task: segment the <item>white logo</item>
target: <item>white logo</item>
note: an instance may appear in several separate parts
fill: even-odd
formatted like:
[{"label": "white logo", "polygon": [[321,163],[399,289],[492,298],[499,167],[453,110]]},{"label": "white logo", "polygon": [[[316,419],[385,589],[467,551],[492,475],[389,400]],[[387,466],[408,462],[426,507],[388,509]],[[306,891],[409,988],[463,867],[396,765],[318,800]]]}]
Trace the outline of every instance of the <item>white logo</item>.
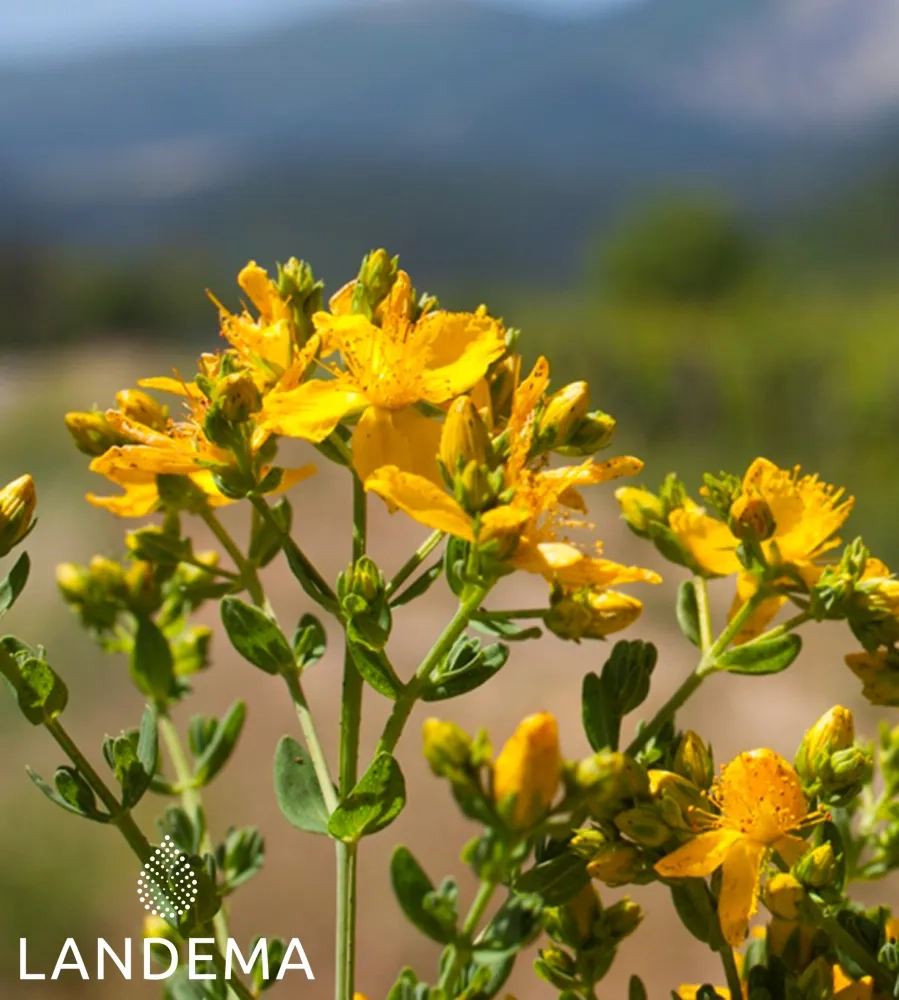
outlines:
[{"label": "white logo", "polygon": [[184,915],[195,901],[197,894],[197,878],[186,856],[175,845],[167,835],[160,848],[156,849],[141,872],[137,885],[138,897],[145,910],[154,916],[173,919]]}]

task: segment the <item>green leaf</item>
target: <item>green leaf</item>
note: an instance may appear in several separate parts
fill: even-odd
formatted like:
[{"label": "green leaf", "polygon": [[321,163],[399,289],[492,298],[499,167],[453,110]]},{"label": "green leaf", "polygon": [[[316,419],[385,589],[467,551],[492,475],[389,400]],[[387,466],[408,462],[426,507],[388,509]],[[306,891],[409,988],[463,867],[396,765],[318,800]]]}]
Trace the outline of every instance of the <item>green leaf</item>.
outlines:
[{"label": "green leaf", "polygon": [[233,646],[247,661],[268,674],[275,675],[294,667],[294,654],[289,643],[275,622],[259,608],[252,606],[233,596],[223,598],[221,605],[221,616],[227,634]]},{"label": "green leaf", "polygon": [[151,777],[156,774],[159,756],[158,749],[158,735],[156,713],[153,707],[148,705],[143,714],[139,731],[137,747],[137,759],[146,773]]},{"label": "green leaf", "polygon": [[435,887],[410,851],[405,846],[399,846],[394,851],[390,865],[391,883],[399,904],[409,921],[426,936],[439,943],[446,944],[454,939],[455,926],[444,926],[428,908],[426,904],[428,897],[435,893]]},{"label": "green leaf", "polygon": [[324,627],[316,616],[307,613],[301,617],[294,634],[292,644],[296,663],[301,670],[317,662],[325,655],[327,639]]},{"label": "green leaf", "polygon": [[688,931],[701,942],[709,945],[718,927],[717,916],[704,883],[697,879],[686,879],[670,886],[673,904],[681,921]]},{"label": "green leaf", "polygon": [[457,996],[457,1000],[490,1000],[497,995],[510,976],[516,959],[516,953],[498,952],[487,949],[475,948],[472,954],[472,959],[463,974],[469,985]]},{"label": "green leaf", "polygon": [[[3,637],[0,647],[0,671],[7,680],[16,696],[20,711],[31,724],[39,725],[52,720],[64,711],[68,698],[67,688],[62,680],[44,660],[36,657],[13,637]],[[15,655],[10,655],[11,649]]]},{"label": "green leaf", "polygon": [[328,809],[312,763],[307,752],[296,740],[286,736],[279,741],[274,758],[274,780],[276,797],[280,810],[289,823],[295,827],[310,833],[328,834]]},{"label": "green leaf", "polygon": [[[75,785],[82,783],[83,779],[73,768],[61,767],[57,771],[54,779],[57,789],[50,787],[30,766],[26,766],[26,773],[34,785],[53,803],[69,812],[97,822],[106,823],[110,821],[110,816],[96,809],[93,794],[88,787],[90,799]],[[66,772],[67,777],[62,777],[62,772]]]},{"label": "green leaf", "polygon": [[386,1000],[426,1000],[430,992],[425,984],[420,983],[414,971],[410,967],[402,969],[397,979],[386,996]]},{"label": "green leaf", "polygon": [[169,642],[156,624],[149,617],[143,616],[139,618],[132,651],[130,664],[131,676],[141,692],[160,702],[167,700],[172,690],[174,681],[174,660]]},{"label": "green leaf", "polygon": [[635,710],[645,699],[649,692],[651,676],[657,663],[658,655],[654,644],[638,640],[617,642],[603,668],[602,675],[606,691],[614,696],[618,714],[622,717]]},{"label": "green leaf", "polygon": [[788,668],[798,656],[802,647],[802,640],[797,634],[788,634],[770,639],[751,642],[734,647],[717,658],[716,665],[717,669],[732,673],[758,675],[778,673]]},{"label": "green leaf", "polygon": [[210,740],[206,744],[201,755],[196,762],[194,776],[198,785],[205,786],[216,776],[228,761],[235,748],[241,734],[246,716],[246,704],[239,699],[231,707],[222,721],[218,723]]},{"label": "green leaf", "polygon": [[395,608],[406,604],[424,595],[442,574],[444,567],[443,558],[426,570],[401,592],[390,600],[390,605]]},{"label": "green leaf", "polygon": [[223,844],[216,849],[216,860],[218,868],[223,874],[227,891],[231,892],[247,881],[260,871],[264,862],[265,847],[263,838],[256,828],[248,827],[241,829],[230,829]]},{"label": "green leaf", "polygon": [[122,735],[112,741],[111,751],[115,776],[122,788],[122,803],[125,808],[131,808],[138,803],[148,788],[155,768],[147,772],[138,758],[134,741],[127,735]]},{"label": "green leaf", "polygon": [[493,619],[486,617],[472,617],[471,624],[472,628],[508,641],[525,641],[541,637],[542,631],[539,626],[522,626],[513,621],[506,619]]},{"label": "green leaf", "polygon": [[305,556],[297,545],[288,535],[282,541],[282,545],[290,570],[305,592],[309,596],[319,605],[326,608],[335,608],[334,599],[322,589],[311,571],[311,567]]},{"label": "green leaf", "polygon": [[422,695],[423,700],[430,702],[444,700],[465,694],[481,686],[491,679],[507,662],[509,655],[509,648],[498,642],[482,648],[477,640],[465,639],[464,644],[458,652],[451,653],[448,659],[447,670],[438,674],[428,685]]},{"label": "green leaf", "polygon": [[641,979],[637,975],[632,975],[629,982],[628,993],[628,1000],[648,1000],[647,991]]},{"label": "green leaf", "polygon": [[676,613],[677,621],[682,633],[694,646],[699,647],[701,643],[700,632],[698,603],[695,585],[692,580],[686,580],[681,583],[678,589],[676,604]]},{"label": "green leaf", "polygon": [[0,583],[0,616],[6,613],[14,604],[24,589],[27,582],[30,570],[30,559],[27,552],[23,552],[19,557],[6,577]]},{"label": "green leaf", "polygon": [[282,539],[290,534],[292,522],[292,509],[287,497],[283,497],[270,508],[273,524],[266,518],[261,517],[254,507],[253,513],[250,544],[248,552],[249,559],[259,567],[266,567],[281,549]]},{"label": "green leaf", "polygon": [[542,905],[535,905],[534,897],[514,895],[508,897],[498,910],[488,925],[478,936],[479,949],[489,949],[496,952],[514,953],[519,951],[539,935],[541,928],[540,917],[542,910]]},{"label": "green leaf", "polygon": [[399,815],[405,805],[405,781],[398,763],[388,752],[378,753],[369,768],[344,801],[340,803],[328,821],[328,832],[336,839],[351,843],[385,828]]},{"label": "green leaf", "polygon": [[390,699],[395,701],[402,692],[403,686],[385,653],[373,650],[366,645],[356,642],[350,641],[349,648],[358,672],[369,685],[379,693]]},{"label": "green leaf", "polygon": [[609,691],[602,677],[594,673],[588,673],[584,678],[582,686],[582,720],[585,733],[593,750],[597,752],[604,749],[618,750],[620,736],[621,718],[616,709],[614,693]]},{"label": "green leaf", "polygon": [[586,869],[587,861],[570,852],[566,852],[541,863],[520,875],[514,884],[515,891],[522,893],[534,893],[542,897],[546,906],[557,906],[569,901],[591,880]]}]

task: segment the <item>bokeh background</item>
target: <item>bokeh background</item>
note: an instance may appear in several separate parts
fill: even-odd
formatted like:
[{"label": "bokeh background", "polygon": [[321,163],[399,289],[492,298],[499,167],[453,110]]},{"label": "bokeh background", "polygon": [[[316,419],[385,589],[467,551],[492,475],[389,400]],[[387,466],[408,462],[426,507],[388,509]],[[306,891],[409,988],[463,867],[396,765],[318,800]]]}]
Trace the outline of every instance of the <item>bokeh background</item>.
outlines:
[{"label": "bokeh background", "polygon": [[[556,381],[589,377],[598,404],[619,418],[618,450],[646,458],[645,483],[655,485],[672,468],[693,481],[704,470],[740,470],[755,454],[814,468],[860,497],[851,526],[888,559],[896,557],[899,312],[899,60],[899,10],[892,0],[493,0],[257,0],[162,0],[141,6],[118,0],[0,2],[0,479],[31,471],[39,484],[41,524],[28,543],[35,563],[29,594],[3,625],[46,647],[73,692],[68,725],[97,758],[102,734],[136,724],[141,708],[122,664],[104,657],[77,631],[55,593],[54,564],[121,552],[123,526],[80,500],[92,479],[66,438],[62,413],[111,403],[114,390],[218,348],[215,314],[203,289],[236,306],[234,275],[249,257],[269,266],[294,254],[310,260],[332,289],[352,275],[366,250],[384,244],[447,306],[472,307],[482,300],[524,332],[524,353],[548,352]],[[135,981],[18,983],[18,938],[28,936],[34,967],[48,972],[66,936],[77,937],[91,966],[95,939],[140,935],[134,863],[112,832],[55,812],[26,781],[24,763],[50,773],[60,756],[2,697],[0,709],[0,994],[41,998],[155,997],[158,988]],[[240,695],[251,711],[240,754],[209,796],[213,829],[258,822],[269,844],[266,870],[234,899],[234,933],[301,936],[318,978],[279,985],[270,996],[325,998],[331,986],[332,869],[330,845],[292,830],[280,818],[271,789],[271,759],[277,736],[296,727],[279,685],[265,683],[219,641],[215,669],[199,679],[193,710],[220,711]],[[413,724],[400,756],[412,790],[411,806],[389,832],[363,846],[360,987],[377,999],[403,963],[430,975],[436,950],[403,925],[385,871],[392,843],[407,842],[436,879],[455,873],[469,899],[473,883],[456,856],[475,829],[456,817],[447,790],[426,774]],[[712,681],[681,718],[711,736],[720,760],[750,746],[769,745],[791,756],[803,729],[837,699],[852,707],[872,735],[876,722],[841,663],[852,642],[840,627],[812,631],[799,664],[777,679]],[[580,677],[603,661],[603,647],[563,645],[551,637],[519,649],[496,682],[450,706],[448,714],[503,741],[521,716],[545,708],[558,713],[568,756],[587,751],[578,723]],[[643,971],[655,998],[677,984],[715,976],[715,961],[671,922],[664,891],[637,889],[649,912],[644,931],[624,946],[601,997],[621,998],[631,969]],[[332,574],[348,559],[346,482],[328,472],[297,489],[295,523],[311,554]],[[674,569],[633,632],[666,644],[649,708],[661,702],[691,667],[691,649],[673,629]],[[394,661],[408,674],[445,619],[449,601],[435,594],[397,624]],[[309,692],[333,751],[340,668],[336,649],[308,675]],[[619,522],[608,489],[591,509],[612,556],[659,565]],[[374,551],[390,569],[420,535],[378,511]],[[267,582],[285,622],[307,609],[282,566],[274,566]],[[509,987],[520,997],[551,997],[522,960]],[[510,605],[542,598],[532,582],[514,579],[500,594]],[[364,738],[370,749],[385,711],[371,694]],[[730,598],[721,584],[712,589],[719,616]],[[140,807],[148,827],[159,801]]]}]

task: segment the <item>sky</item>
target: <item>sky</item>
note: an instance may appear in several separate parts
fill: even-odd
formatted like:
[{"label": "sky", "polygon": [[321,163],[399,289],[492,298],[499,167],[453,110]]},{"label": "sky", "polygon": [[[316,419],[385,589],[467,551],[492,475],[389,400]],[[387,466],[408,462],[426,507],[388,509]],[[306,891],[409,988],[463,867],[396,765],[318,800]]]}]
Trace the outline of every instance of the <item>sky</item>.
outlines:
[{"label": "sky", "polygon": [[[356,3],[381,4],[392,0],[26,0],[0,0],[0,61],[9,63],[66,57],[96,50],[178,39],[189,41],[209,39],[248,30],[271,27],[285,18],[295,21],[298,17]],[[573,13],[619,6],[632,0],[484,0],[495,6],[558,13]]]}]

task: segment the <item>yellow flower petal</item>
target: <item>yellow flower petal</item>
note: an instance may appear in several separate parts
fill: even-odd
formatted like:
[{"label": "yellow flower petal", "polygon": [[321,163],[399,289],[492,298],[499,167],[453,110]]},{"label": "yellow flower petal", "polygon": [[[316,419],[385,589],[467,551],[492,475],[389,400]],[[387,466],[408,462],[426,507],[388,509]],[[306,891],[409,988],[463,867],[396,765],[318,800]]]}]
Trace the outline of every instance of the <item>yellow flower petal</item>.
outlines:
[{"label": "yellow flower petal", "polygon": [[[756,638],[765,631],[788,599],[782,595],[775,595],[765,599],[744,624],[734,638],[734,644],[741,644]],[[757,577],[745,572],[737,576],[737,589],[728,616],[730,622],[749,599],[756,593],[758,585]]]},{"label": "yellow flower petal", "polygon": [[523,720],[503,747],[494,764],[493,773],[493,790],[495,802],[499,803],[514,795],[514,806],[510,822],[515,828],[524,829],[543,817],[551,807],[560,783],[562,766],[556,719],[550,713],[538,713]]},{"label": "yellow flower petal", "polygon": [[144,445],[127,445],[110,448],[102,455],[92,460],[89,469],[117,482],[123,474],[134,471],[158,475],[185,475],[204,467],[202,457],[198,452],[191,452],[174,447],[155,447]]},{"label": "yellow flower petal", "polygon": [[737,831],[724,829],[703,832],[656,863],[655,870],[665,878],[698,877],[708,876],[724,863],[725,858],[741,836]]},{"label": "yellow flower petal", "polygon": [[197,400],[204,398],[203,394],[194,382],[186,382],[180,379],[167,376],[158,376],[138,380],[138,385],[143,388],[147,388]]},{"label": "yellow flower petal", "polygon": [[474,541],[473,520],[451,496],[428,479],[403,472],[395,466],[386,466],[378,469],[365,480],[365,489],[379,495],[393,507],[398,508],[418,522],[430,528],[442,531],[466,541]]},{"label": "yellow flower petal", "polygon": [[94,506],[106,509],[120,517],[144,517],[155,511],[159,498],[158,491],[154,482],[147,483],[137,483],[126,485],[124,494],[117,496],[100,496],[90,493],[86,495],[86,499]]},{"label": "yellow flower petal", "polygon": [[273,493],[280,494],[286,492],[296,484],[310,477],[316,473],[317,469],[315,463],[310,463],[303,466],[283,469],[281,481],[278,487]]},{"label": "yellow flower petal", "polygon": [[328,437],[348,414],[365,406],[367,399],[352,387],[348,387],[339,379],[329,380],[312,380],[286,392],[273,392],[265,398],[259,420],[260,425],[277,434],[319,442]]},{"label": "yellow flower petal", "polygon": [[698,566],[707,573],[724,576],[739,572],[742,568],[736,553],[739,542],[724,523],[707,515],[702,508],[695,505],[689,505],[671,512],[669,519],[670,528]]},{"label": "yellow flower petal", "polygon": [[354,430],[352,441],[354,465],[359,478],[364,481],[381,466],[395,466],[413,475],[421,476],[437,484],[442,483],[436,459],[440,444],[441,426],[412,407],[393,411],[370,405],[363,413]]},{"label": "yellow flower petal", "polygon": [[732,846],[723,862],[721,891],[718,906],[719,918],[724,939],[734,948],[743,943],[747,933],[749,921],[757,910],[762,868],[768,849],[763,845],[747,838],[739,838]]}]

